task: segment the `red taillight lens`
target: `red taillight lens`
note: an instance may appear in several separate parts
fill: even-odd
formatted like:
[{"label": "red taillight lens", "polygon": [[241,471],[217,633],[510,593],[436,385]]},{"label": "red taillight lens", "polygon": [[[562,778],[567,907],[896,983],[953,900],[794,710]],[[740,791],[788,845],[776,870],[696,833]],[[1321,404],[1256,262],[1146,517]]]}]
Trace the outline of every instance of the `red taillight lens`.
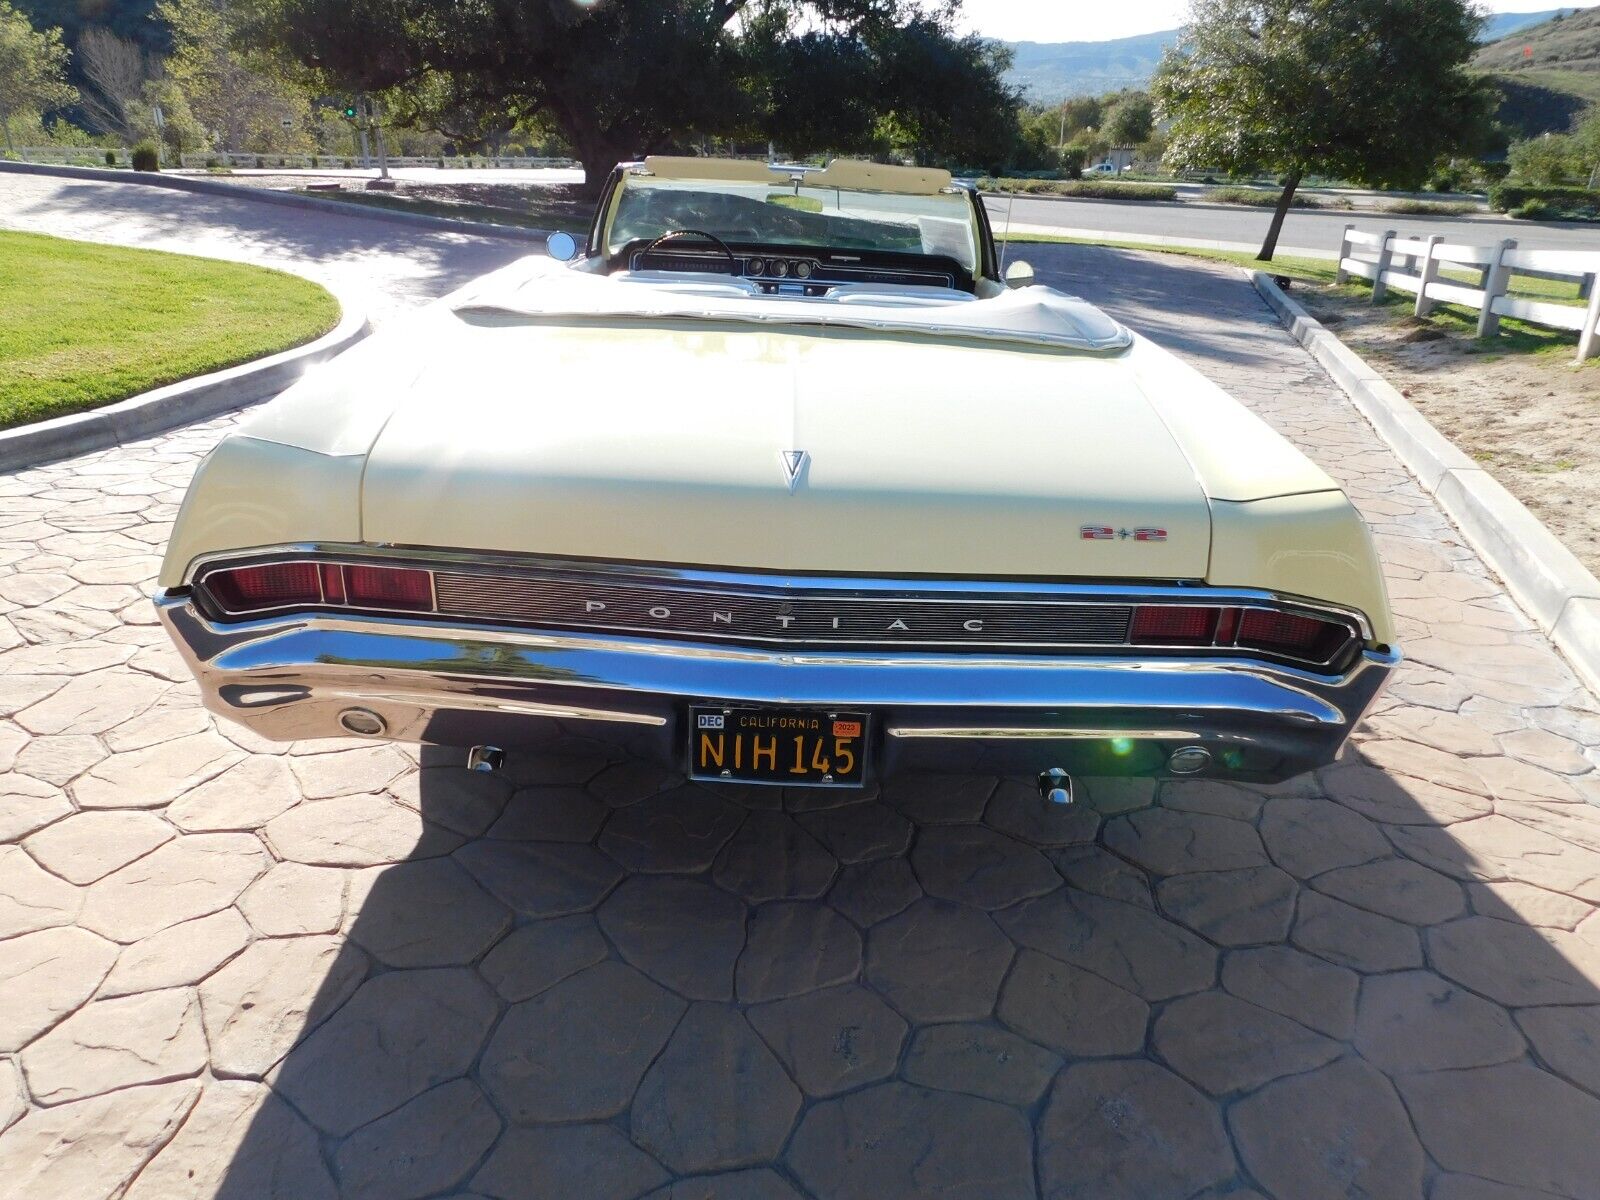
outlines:
[{"label": "red taillight lens", "polygon": [[1208,646],[1212,644],[1220,612],[1218,608],[1182,606],[1142,606],[1135,609],[1131,628],[1130,641],[1137,645],[1169,645]]},{"label": "red taillight lens", "polygon": [[354,606],[425,610],[433,607],[432,583],[429,573],[423,570],[349,565],[345,567],[344,574],[349,603]]},{"label": "red taillight lens", "polygon": [[1237,641],[1239,645],[1319,662],[1328,660],[1351,635],[1342,625],[1300,615],[1270,610],[1250,609],[1242,614]]},{"label": "red taillight lens", "polygon": [[281,563],[236,568],[214,572],[207,577],[206,586],[226,610],[237,613],[295,605],[316,604],[322,599],[317,567],[310,563]]}]

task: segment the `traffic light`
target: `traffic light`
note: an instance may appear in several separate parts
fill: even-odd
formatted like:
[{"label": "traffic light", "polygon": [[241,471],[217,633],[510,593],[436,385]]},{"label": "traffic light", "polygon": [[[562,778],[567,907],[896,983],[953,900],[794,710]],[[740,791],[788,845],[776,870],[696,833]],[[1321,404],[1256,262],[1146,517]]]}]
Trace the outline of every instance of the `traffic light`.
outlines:
[{"label": "traffic light", "polygon": [[348,103],[343,110],[343,115],[346,120],[355,120],[359,112],[357,106],[353,103]]}]

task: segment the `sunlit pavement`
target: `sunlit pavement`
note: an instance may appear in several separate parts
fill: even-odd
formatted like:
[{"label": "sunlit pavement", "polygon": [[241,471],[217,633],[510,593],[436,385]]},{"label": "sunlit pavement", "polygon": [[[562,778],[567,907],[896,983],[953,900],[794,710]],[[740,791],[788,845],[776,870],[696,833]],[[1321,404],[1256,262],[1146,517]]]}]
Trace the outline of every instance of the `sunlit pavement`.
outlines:
[{"label": "sunlit pavement", "polygon": [[[1376,528],[1410,659],[1340,765],[1275,789],[1089,780],[1080,811],[1046,812],[1024,781],[919,776],[859,794],[702,790],[653,768],[610,759],[576,733],[558,754],[516,757],[501,777],[467,775],[449,757],[352,742],[272,746],[208,718],[144,599],[185,482],[226,421],[0,479],[0,1105],[0,1198],[427,1198],[720,1200],[1077,1197],[1426,1197],[1437,1200],[1600,1195],[1600,709],[1347,402],[1234,274],[1186,261],[1061,246],[1028,250],[1045,279],[1091,296],[1186,355],[1305,447],[1346,486]],[[471,242],[441,245],[402,305],[478,265]]]}]

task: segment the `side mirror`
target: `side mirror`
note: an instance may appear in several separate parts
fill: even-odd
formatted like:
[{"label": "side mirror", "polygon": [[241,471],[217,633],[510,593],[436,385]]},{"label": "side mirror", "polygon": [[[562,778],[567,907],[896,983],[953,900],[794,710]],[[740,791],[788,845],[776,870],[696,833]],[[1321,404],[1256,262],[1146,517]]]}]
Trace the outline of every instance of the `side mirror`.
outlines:
[{"label": "side mirror", "polygon": [[569,233],[558,231],[549,235],[546,242],[547,250],[550,256],[559,261],[565,262],[570,261],[577,255],[578,247],[575,238]]},{"label": "side mirror", "polygon": [[1006,285],[1011,288],[1021,288],[1033,285],[1035,281],[1035,272],[1031,265],[1025,261],[1019,260],[1011,263],[1006,269],[1004,275]]}]

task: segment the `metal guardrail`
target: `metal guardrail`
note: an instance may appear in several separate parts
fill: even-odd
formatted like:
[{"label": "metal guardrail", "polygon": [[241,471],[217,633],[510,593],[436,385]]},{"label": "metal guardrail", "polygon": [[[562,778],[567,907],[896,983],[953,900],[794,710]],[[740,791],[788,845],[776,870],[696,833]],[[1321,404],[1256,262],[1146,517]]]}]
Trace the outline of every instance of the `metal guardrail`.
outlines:
[{"label": "metal guardrail", "polygon": [[[1352,275],[1372,281],[1372,304],[1382,301],[1390,286],[1415,295],[1415,315],[1424,316],[1441,301],[1478,310],[1478,337],[1497,336],[1501,317],[1509,317],[1548,327],[1576,331],[1579,335],[1577,359],[1581,362],[1600,353],[1600,290],[1594,286],[1600,270],[1600,251],[1521,250],[1514,238],[1479,246],[1446,243],[1439,234],[1426,238],[1400,237],[1392,229],[1379,234],[1359,231],[1346,224],[1341,243],[1336,282],[1343,283]],[[1512,280],[1516,275],[1574,283],[1585,308],[1511,294]],[[1440,277],[1444,266],[1473,268],[1480,276],[1475,286]]]}]

